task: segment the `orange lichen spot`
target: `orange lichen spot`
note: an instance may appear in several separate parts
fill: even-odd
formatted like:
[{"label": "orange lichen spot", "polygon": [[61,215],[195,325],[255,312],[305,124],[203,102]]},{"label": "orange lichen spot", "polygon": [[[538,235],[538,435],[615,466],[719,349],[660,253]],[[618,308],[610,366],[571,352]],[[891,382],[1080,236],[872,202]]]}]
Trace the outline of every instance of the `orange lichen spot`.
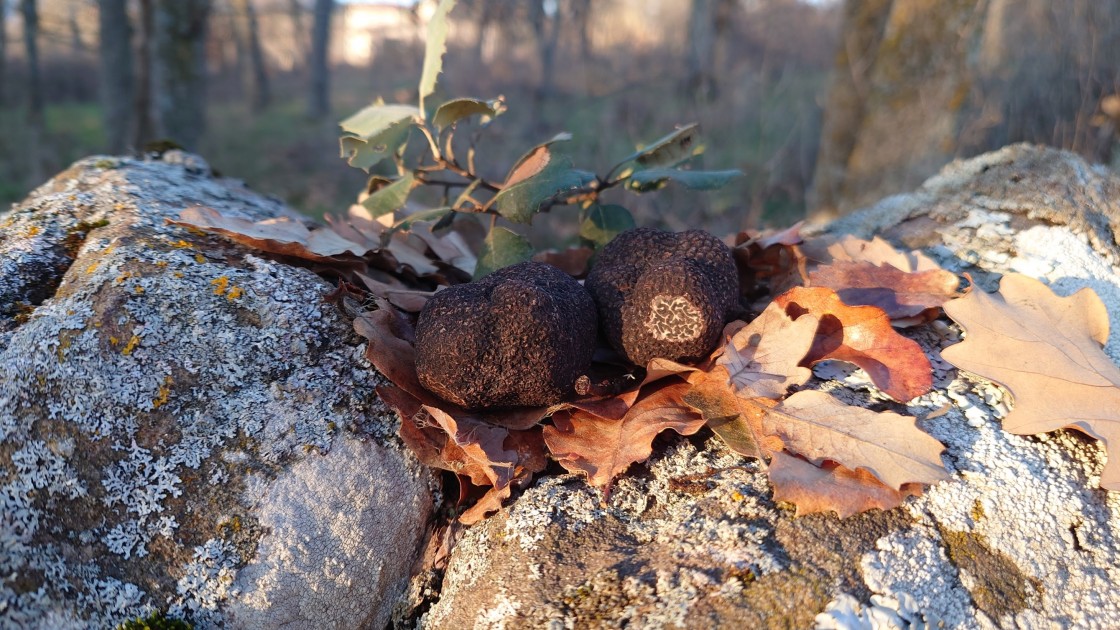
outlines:
[{"label": "orange lichen spot", "polygon": [[115,245],[110,245],[102,251],[102,254],[107,255],[111,254],[115,249]]},{"label": "orange lichen spot", "polygon": [[118,203],[114,205],[114,209],[118,211],[122,211],[126,209],[126,205],[122,203]]},{"label": "orange lichen spot", "polygon": [[114,336],[109,336],[109,340],[111,345],[117,345],[120,343],[120,339],[118,337]]},{"label": "orange lichen spot", "polygon": [[165,378],[164,383],[158,388],[158,396],[153,401],[153,409],[157,409],[168,402],[173,381],[172,377],[170,375]]},{"label": "orange lichen spot", "polygon": [[145,290],[143,286],[137,285],[134,288],[134,293],[138,295],[143,294]]},{"label": "orange lichen spot", "polygon": [[68,309],[67,311],[67,315],[70,316],[74,315],[76,311],[72,309]]},{"label": "orange lichen spot", "polygon": [[96,270],[99,265],[99,261],[94,261],[93,263],[89,265],[86,269],[86,273],[88,274],[92,274]]},{"label": "orange lichen spot", "polygon": [[214,285],[213,293],[216,295],[221,295],[225,294],[229,286],[229,278],[226,276],[221,276],[211,281],[211,284]]},{"label": "orange lichen spot", "polygon": [[234,286],[229,289],[226,298],[231,301],[239,298],[243,296],[243,291],[240,287]]},{"label": "orange lichen spot", "polygon": [[742,501],[746,498],[745,497],[744,495],[737,491],[733,491],[731,494],[731,498],[735,501]]},{"label": "orange lichen spot", "polygon": [[155,266],[158,268],[162,268],[160,269],[166,268],[168,264],[167,261],[160,260],[162,261],[156,261]]},{"label": "orange lichen spot", "polygon": [[65,362],[65,353],[71,345],[71,340],[69,335],[65,334],[60,337],[60,342],[56,352],[59,362]]},{"label": "orange lichen spot", "polygon": [[196,262],[201,263],[199,264],[205,263],[207,262],[205,257],[201,254],[196,254],[194,258],[195,258]]},{"label": "orange lichen spot", "polygon": [[192,247],[192,244],[182,239],[181,239],[171,244],[177,248],[188,248]]},{"label": "orange lichen spot", "polygon": [[122,354],[126,356],[130,355],[139,345],[140,338],[134,334],[122,350]]},{"label": "orange lichen spot", "polygon": [[174,272],[174,277],[179,278],[183,278],[184,276],[185,275],[181,272]]},{"label": "orange lichen spot", "polygon": [[129,278],[133,277],[133,272],[125,271],[114,280],[115,284],[120,284]]},{"label": "orange lichen spot", "polygon": [[36,236],[42,231],[38,226],[32,225],[27,228],[25,235],[28,237]]}]

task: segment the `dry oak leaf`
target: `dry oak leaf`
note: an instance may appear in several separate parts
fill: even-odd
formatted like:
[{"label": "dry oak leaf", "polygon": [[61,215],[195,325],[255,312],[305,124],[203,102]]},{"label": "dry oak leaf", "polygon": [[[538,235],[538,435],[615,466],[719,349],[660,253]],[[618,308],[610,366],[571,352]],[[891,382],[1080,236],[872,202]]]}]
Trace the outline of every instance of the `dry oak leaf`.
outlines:
[{"label": "dry oak leaf", "polygon": [[179,220],[167,220],[170,224],[202,230],[224,236],[238,243],[271,253],[290,256],[312,261],[328,263],[352,262],[367,253],[368,249],[361,244],[345,239],[329,228],[310,230],[300,221],[285,217],[255,222],[237,217],[227,217],[209,207],[195,206],[182,211]]},{"label": "dry oak leaf", "polygon": [[772,302],[760,315],[744,326],[738,329],[724,346],[722,354],[716,361],[716,365],[725,369],[731,384],[744,397],[762,397],[778,400],[792,387],[805,384],[812,375],[811,370],[801,364],[813,345],[819,322],[813,314],[805,314],[795,319],[790,317],[781,305]]},{"label": "dry oak leaf", "polygon": [[875,306],[884,310],[896,327],[906,327],[924,323],[936,318],[942,305],[957,294],[960,282],[956,275],[940,269],[909,273],[898,269],[889,264],[878,265],[863,261],[837,262],[811,270],[809,274],[809,286],[832,288],[846,304]]},{"label": "dry oak leaf", "polygon": [[888,510],[899,506],[907,496],[921,496],[920,484],[904,484],[901,490],[891,489],[865,470],[853,471],[832,462],[825,462],[821,467],[789,453],[779,452],[772,457],[768,471],[774,490],[773,500],[794,504],[798,516],[814,513],[834,511],[842,518],[873,509]]},{"label": "dry oak leaf", "polygon": [[866,262],[876,265],[889,265],[904,272],[913,273],[941,269],[937,263],[923,253],[917,251],[905,252],[898,251],[890,243],[878,236],[869,241],[848,235],[837,237],[824,236],[807,240],[800,246],[810,265],[823,265],[838,262]]},{"label": "dry oak leaf", "polygon": [[1040,281],[1017,273],[1003,276],[997,293],[989,294],[976,290],[945,305],[945,312],[966,331],[965,341],[942,350],[942,357],[955,366],[998,383],[1010,391],[1014,401],[1013,410],[1001,421],[1005,431],[1026,436],[1066,428],[1075,429],[1103,442],[1109,456],[1101,473],[1100,486],[1108,490],[1120,490],[1120,453],[1111,448],[1120,444],[1120,370],[1102,349],[1109,336],[1109,316],[1103,303],[1093,290],[1085,288],[1067,297],[1059,297]]},{"label": "dry oak leaf", "polygon": [[854,471],[865,469],[889,487],[897,490],[907,483],[931,484],[949,477],[939,458],[945,446],[916,426],[916,419],[886,411],[880,412],[845,404],[827,393],[810,390],[795,393],[764,413],[761,420],[762,434],[777,436],[788,450],[804,457],[816,465],[828,459]]},{"label": "dry oak leaf", "polygon": [[807,259],[808,273],[808,286],[821,286],[834,289],[846,304],[878,306],[887,312],[896,327],[908,327],[928,322],[940,315],[938,309],[947,300],[955,297],[959,284],[959,277],[942,269],[930,258],[920,252],[900,252],[878,235],[869,241],[846,235],[841,237],[824,237],[808,240],[799,247]]},{"label": "dry oak leaf", "polygon": [[691,386],[676,379],[665,379],[642,391],[641,397],[619,418],[605,418],[576,407],[558,411],[552,417],[553,426],[544,426],[544,441],[553,456],[567,471],[584,473],[592,485],[603,488],[604,501],[608,498],[610,483],[631,465],[648,459],[652,452],[652,442],[657,435],[668,428],[682,435],[692,435],[704,425],[704,419],[681,401]]},{"label": "dry oak leaf", "polygon": [[733,254],[739,274],[741,291],[743,295],[753,299],[762,295],[776,295],[794,286],[803,285],[807,280],[806,260],[800,249],[802,222],[782,231],[768,235],[750,231],[736,234]]},{"label": "dry oak leaf", "polygon": [[932,386],[932,366],[920,346],[892,329],[890,319],[882,309],[870,306],[850,306],[844,303],[833,290],[822,287],[812,288],[796,287],[774,299],[794,320],[807,314],[818,318],[819,323],[811,349],[803,361],[803,365],[811,365],[824,360],[836,360],[852,363],[864,369],[878,388],[896,400],[904,402],[928,392]]}]

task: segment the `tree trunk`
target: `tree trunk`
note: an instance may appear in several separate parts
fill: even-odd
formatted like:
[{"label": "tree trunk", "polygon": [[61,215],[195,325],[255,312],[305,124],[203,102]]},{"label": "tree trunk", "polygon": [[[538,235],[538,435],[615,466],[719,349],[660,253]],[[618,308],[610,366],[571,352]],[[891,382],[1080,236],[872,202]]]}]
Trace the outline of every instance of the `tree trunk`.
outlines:
[{"label": "tree trunk", "polygon": [[881,43],[893,0],[849,1],[845,3],[841,29],[841,36],[830,81],[823,117],[819,150],[812,183],[807,196],[809,208],[823,219],[834,216],[839,205],[849,157],[857,141],[868,95],[871,71]]},{"label": "tree trunk", "polygon": [[152,95],[159,135],[192,150],[196,149],[205,127],[205,98],[206,76],[205,42],[210,0],[153,0]]},{"label": "tree trunk", "polygon": [[7,59],[6,50],[7,40],[6,36],[7,10],[7,0],[0,0],[0,108],[3,108],[6,103],[7,89],[6,91],[7,69]]},{"label": "tree trunk", "polygon": [[30,185],[36,186],[44,180],[42,153],[44,126],[44,107],[43,88],[38,55],[38,36],[39,26],[36,0],[21,0],[21,9],[24,25],[24,34],[25,51],[28,67],[28,82],[27,87],[28,109],[28,145],[26,149],[26,158],[30,166],[28,173]]},{"label": "tree trunk", "polygon": [[295,62],[292,67],[301,67],[306,66],[309,53],[308,39],[309,39],[304,20],[304,8],[300,0],[288,0],[288,12],[292,27],[292,33],[291,40],[295,49],[294,54]]},{"label": "tree trunk", "polygon": [[77,15],[79,6],[77,2],[73,2],[69,3],[68,23],[70,34],[71,54],[77,59],[81,58],[85,50]]},{"label": "tree trunk", "polygon": [[699,101],[704,102],[713,99],[715,95],[716,85],[714,62],[716,44],[715,19],[717,0],[692,0],[688,26],[688,75],[686,89]]},{"label": "tree trunk", "polygon": [[109,152],[118,154],[128,149],[135,95],[131,41],[132,29],[128,19],[127,0],[99,0],[100,85],[103,114]]},{"label": "tree trunk", "polygon": [[590,37],[591,13],[591,0],[571,0],[571,9],[573,18],[573,22],[578,32],[579,50],[580,59],[585,63],[591,60],[593,53]]},{"label": "tree trunk", "polygon": [[327,117],[330,112],[329,87],[329,42],[331,27],[331,20],[334,4],[334,0],[315,0],[314,11],[310,67],[309,114],[313,119],[319,120]]},{"label": "tree trunk", "polygon": [[28,80],[27,89],[29,122],[34,126],[42,127],[44,109],[43,90],[38,51],[38,38],[39,26],[37,6],[36,0],[21,0],[21,9],[24,25],[24,36],[25,52],[28,68]]},{"label": "tree trunk", "polygon": [[270,83],[259,37],[259,29],[256,10],[252,0],[233,0],[233,7],[237,13],[238,37],[242,45],[238,51],[247,51],[249,59],[251,104],[254,112],[264,111],[269,106],[271,99]]},{"label": "tree trunk", "polygon": [[533,27],[541,66],[540,80],[534,96],[538,103],[546,99],[553,91],[555,76],[555,61],[559,38],[561,13],[557,10],[550,18],[544,9],[544,0],[533,0],[530,5],[530,21]]},{"label": "tree trunk", "polygon": [[[841,50],[841,57],[851,54],[846,71],[859,80],[847,86],[834,84],[827,103],[813,198],[817,205],[812,216],[817,219],[849,211],[889,195],[914,188],[959,153],[960,131],[970,93],[975,87],[975,57],[989,0],[894,0],[873,2],[849,0],[844,32],[852,35],[843,43],[858,50]],[[847,83],[842,64],[837,64],[839,84]],[[861,59],[862,49],[871,53]]]},{"label": "tree trunk", "polygon": [[140,150],[156,139],[156,129],[152,101],[152,71],[154,12],[151,0],[139,0],[140,35],[136,50],[137,67],[136,72],[135,99],[133,120],[134,124],[131,144]]}]

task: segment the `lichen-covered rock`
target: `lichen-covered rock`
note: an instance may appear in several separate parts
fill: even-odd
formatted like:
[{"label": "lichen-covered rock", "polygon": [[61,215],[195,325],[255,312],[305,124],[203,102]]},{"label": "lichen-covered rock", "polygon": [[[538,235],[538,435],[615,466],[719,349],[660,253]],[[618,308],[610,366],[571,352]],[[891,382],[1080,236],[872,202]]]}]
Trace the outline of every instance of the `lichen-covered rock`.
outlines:
[{"label": "lichen-covered rock", "polygon": [[[717,439],[680,438],[616,483],[607,507],[599,506],[600,495],[575,476],[545,478],[523,494],[506,512],[469,531],[453,552],[440,597],[422,620],[426,628],[585,627],[671,628],[676,627],[939,627],[1118,627],[1120,617],[1120,496],[1097,487],[1105,455],[1101,444],[1071,431],[1023,438],[1003,431],[999,423],[1011,404],[997,386],[965,377],[938,358],[937,350],[960,340],[956,327],[939,323],[909,332],[933,357],[935,390],[906,404],[921,426],[947,446],[943,461],[953,476],[894,511],[875,511],[841,520],[830,514],[793,517],[787,506],[775,505],[765,475],[756,466],[728,452]],[[1089,285],[1100,294],[1114,318],[1120,311],[1120,274],[1116,266],[1120,178],[1067,153],[1018,145],[951,166],[914,194],[897,197],[833,225],[833,229],[883,234],[923,247],[951,269],[970,272],[982,284],[1012,269],[1046,280],[1062,295]],[[820,364],[809,387],[827,390],[851,404],[891,405],[862,372]],[[1116,332],[1107,350],[1120,363]]]},{"label": "lichen-covered rock", "polygon": [[258,220],[289,213],[280,203],[256,195],[237,182],[212,177],[206,164],[193,155],[171,152],[161,161],[103,158],[83,159],[0,218],[0,625],[7,627],[77,628],[106,627],[159,610],[202,627],[384,627],[408,583],[410,566],[433,504],[430,477],[396,441],[394,418],[376,399],[373,388],[384,381],[363,361],[362,344],[336,309],[322,301],[331,287],[307,270],[272,261],[225,241],[164,224],[189,205],[202,204],[232,215]]},{"label": "lichen-covered rock", "polygon": [[545,263],[523,262],[493,272],[476,281],[444,289],[428,300],[418,319],[416,330],[416,369],[421,384],[441,397],[469,409],[516,406],[545,406],[573,396],[576,379],[589,371],[597,337],[596,307],[587,291],[565,272]]},{"label": "lichen-covered rock", "polygon": [[715,236],[700,230],[675,233],[645,228],[622,232],[603,248],[586,281],[586,286],[596,302],[607,340],[631,362],[643,367],[653,358],[688,361],[700,360],[712,350],[738,298],[738,277],[730,249]]}]

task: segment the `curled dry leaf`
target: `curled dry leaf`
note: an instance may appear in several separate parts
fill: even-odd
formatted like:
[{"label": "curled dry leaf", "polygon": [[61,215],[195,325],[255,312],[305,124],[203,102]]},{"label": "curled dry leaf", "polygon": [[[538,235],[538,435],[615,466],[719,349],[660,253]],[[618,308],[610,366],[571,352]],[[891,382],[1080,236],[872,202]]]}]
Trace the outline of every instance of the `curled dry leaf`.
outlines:
[{"label": "curled dry leaf", "polygon": [[796,319],[791,318],[779,304],[771,303],[759,316],[737,331],[724,347],[722,354],[715,363],[725,369],[732,385],[744,398],[757,397],[779,399],[793,386],[804,385],[811,376],[811,370],[801,364],[813,344],[819,321],[811,314],[805,314]]},{"label": "curled dry leaf", "polygon": [[807,280],[806,260],[800,249],[800,229],[803,224],[799,223],[783,231],[767,235],[755,232],[742,232],[736,236],[733,252],[740,278],[740,288],[743,295],[752,301],[760,297],[777,295],[794,286],[804,285]]},{"label": "curled dry leaf", "polygon": [[179,220],[168,220],[168,223],[222,235],[238,243],[274,254],[289,256],[317,262],[332,263],[354,262],[369,250],[361,244],[349,241],[328,228],[310,230],[299,221],[288,218],[271,219],[255,222],[236,217],[228,217],[208,207],[195,206],[182,211]]},{"label": "curled dry leaf", "polygon": [[826,462],[820,467],[787,452],[777,452],[771,460],[768,472],[774,488],[774,500],[787,502],[795,505],[798,516],[814,513],[834,511],[842,518],[873,509],[889,510],[900,505],[907,496],[921,496],[921,486],[917,484],[904,484],[901,490],[891,489],[865,470],[853,471],[832,462]]},{"label": "curled dry leaf", "polygon": [[911,273],[942,269],[937,263],[923,253],[915,251],[902,252],[894,248],[890,243],[878,236],[869,241],[849,235],[836,237],[826,236],[807,240],[801,246],[801,250],[811,266],[825,265],[837,262],[866,262],[875,265],[889,265],[904,272]]},{"label": "curled dry leaf", "polygon": [[761,423],[765,434],[777,436],[788,450],[804,457],[816,464],[828,459],[853,470],[865,469],[891,488],[899,489],[906,483],[932,484],[949,476],[941,463],[940,454],[945,448],[939,441],[919,429],[914,418],[888,412],[878,412],[845,404],[825,392],[808,390],[797,392],[764,413]]},{"label": "curled dry leaf", "polygon": [[579,407],[557,411],[552,418],[553,425],[544,427],[544,440],[550,452],[567,471],[584,473],[591,484],[604,489],[604,502],[609,495],[609,487],[612,480],[633,464],[644,461],[651,455],[653,439],[664,430],[671,429],[682,435],[692,435],[704,425],[704,419],[683,402],[682,398],[689,390],[689,385],[676,379],[660,381],[648,387],[621,418],[600,416]]},{"label": "curled dry leaf", "polygon": [[909,273],[897,269],[889,264],[877,265],[868,262],[857,261],[853,262],[837,262],[811,270],[809,274],[809,285],[832,288],[846,304],[875,306],[884,310],[896,326],[903,324],[910,326],[927,322],[937,318],[941,305],[956,296],[960,281],[956,275],[940,269]]},{"label": "curled dry leaf", "polygon": [[878,388],[896,400],[904,402],[928,392],[932,386],[932,368],[928,359],[918,344],[894,331],[888,316],[879,308],[868,306],[847,306],[832,289],[797,287],[774,299],[794,320],[807,314],[819,318],[819,323],[811,349],[803,361],[806,366],[825,360],[837,360],[852,363],[864,369]]},{"label": "curled dry leaf", "polygon": [[1043,282],[1018,274],[1008,274],[1002,278],[998,293],[989,294],[976,290],[945,305],[945,312],[966,330],[965,341],[942,350],[942,357],[955,366],[991,380],[1010,390],[1015,406],[1002,423],[1005,430],[1023,436],[1070,427],[1102,441],[1108,451],[1108,460],[1101,474],[1100,486],[1109,490],[1120,490],[1120,453],[1114,449],[1120,442],[1120,371],[1102,349],[1109,335],[1109,317],[1102,301],[1090,288],[1083,289],[1067,297],[1058,297]]},{"label": "curled dry leaf", "polygon": [[560,269],[569,275],[579,279],[587,275],[591,258],[594,254],[594,248],[581,246],[568,248],[560,251],[550,250],[537,253],[532,257],[533,261],[547,263]]}]

